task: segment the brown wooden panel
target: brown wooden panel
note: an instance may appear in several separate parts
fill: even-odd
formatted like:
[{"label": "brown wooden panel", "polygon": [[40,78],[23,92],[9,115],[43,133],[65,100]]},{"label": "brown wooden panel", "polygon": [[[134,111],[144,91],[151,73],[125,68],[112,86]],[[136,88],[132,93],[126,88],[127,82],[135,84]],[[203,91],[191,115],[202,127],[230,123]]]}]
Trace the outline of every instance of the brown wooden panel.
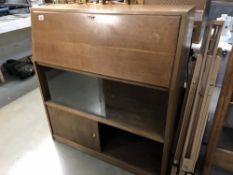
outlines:
[{"label": "brown wooden panel", "polygon": [[[163,87],[169,87],[170,78],[173,64],[174,56],[176,52],[177,37],[179,29],[180,17],[176,16],[142,15],[108,15],[94,14],[96,15],[73,13],[58,13],[34,12],[32,16],[33,28],[33,56],[35,61],[71,68],[78,70],[95,73],[112,77]],[[44,15],[42,21],[38,20],[40,14]]]},{"label": "brown wooden panel", "polygon": [[165,139],[164,144],[163,155],[162,164],[161,175],[163,175],[167,174],[169,170],[168,165],[169,162],[172,156],[171,155],[171,149],[172,143],[174,136],[175,131],[176,133],[175,127],[176,119],[179,110],[182,99],[182,91],[184,83],[186,80],[185,73],[186,75],[185,70],[187,69],[187,65],[190,46],[193,28],[193,12],[195,11],[190,11],[182,20],[180,26],[179,40],[178,40],[176,57],[175,59],[172,76],[171,79],[171,83],[168,100],[167,115],[166,120],[165,133],[164,137]]},{"label": "brown wooden panel", "polygon": [[53,133],[54,134],[60,136],[77,143],[88,147],[98,151],[100,151],[100,145],[99,136],[98,123],[94,121],[88,119],[82,118],[74,114],[69,113],[59,109],[48,106],[47,107],[52,127]]}]

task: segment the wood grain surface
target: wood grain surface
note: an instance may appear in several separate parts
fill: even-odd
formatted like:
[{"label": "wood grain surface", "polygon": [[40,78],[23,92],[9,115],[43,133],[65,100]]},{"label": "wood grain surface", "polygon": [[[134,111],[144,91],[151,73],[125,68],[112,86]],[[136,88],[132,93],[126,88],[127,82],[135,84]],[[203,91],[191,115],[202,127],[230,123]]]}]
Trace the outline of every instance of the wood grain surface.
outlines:
[{"label": "wood grain surface", "polygon": [[64,111],[65,110],[60,110],[49,106],[47,107],[50,119],[54,134],[68,139],[81,145],[86,146],[97,151],[100,151],[100,143],[99,136],[98,123],[92,120],[91,120],[84,118],[78,116]]},{"label": "wood grain surface", "polygon": [[[137,15],[137,17],[130,15],[99,15],[87,14],[67,13],[34,13],[32,16],[33,27],[37,29],[32,31],[33,39],[33,59],[39,62],[52,64],[98,74],[110,76],[116,78],[165,87],[169,87],[170,78],[176,49],[180,17],[178,16],[152,16]],[[44,21],[39,21],[38,17],[42,14],[44,15]]]}]

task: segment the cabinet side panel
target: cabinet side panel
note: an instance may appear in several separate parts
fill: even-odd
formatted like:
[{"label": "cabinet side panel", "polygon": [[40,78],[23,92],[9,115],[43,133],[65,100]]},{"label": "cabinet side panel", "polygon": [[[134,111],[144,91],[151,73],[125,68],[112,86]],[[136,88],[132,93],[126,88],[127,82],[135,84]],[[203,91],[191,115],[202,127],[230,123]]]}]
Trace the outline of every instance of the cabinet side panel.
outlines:
[{"label": "cabinet side panel", "polygon": [[168,167],[169,158],[171,157],[171,145],[174,140],[175,132],[174,127],[177,119],[179,119],[179,108],[180,110],[183,97],[182,99],[182,91],[185,80],[185,73],[187,68],[187,64],[189,56],[189,52],[190,48],[192,35],[194,19],[194,11],[190,11],[189,13],[182,16],[181,24],[179,33],[179,37],[177,47],[176,55],[170,84],[171,84],[170,90],[169,93],[169,97],[167,111],[166,123],[165,136],[164,151],[163,149],[162,169],[161,174],[163,175],[167,173],[170,168],[171,167]]}]

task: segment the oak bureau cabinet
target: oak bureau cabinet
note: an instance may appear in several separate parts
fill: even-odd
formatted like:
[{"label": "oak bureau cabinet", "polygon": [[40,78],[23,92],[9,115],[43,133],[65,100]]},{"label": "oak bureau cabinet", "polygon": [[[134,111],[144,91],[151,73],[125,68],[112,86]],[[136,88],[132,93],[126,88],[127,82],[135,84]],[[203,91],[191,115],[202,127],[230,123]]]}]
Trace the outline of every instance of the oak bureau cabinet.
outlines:
[{"label": "oak bureau cabinet", "polygon": [[194,8],[190,6],[154,6],[138,5],[134,6],[108,5],[49,5],[32,9],[32,16],[33,59],[53,138],[58,141],[64,143],[137,174],[158,174],[165,175],[169,170],[169,161],[171,154],[171,146],[175,131],[175,121],[179,119],[179,105],[182,100],[181,91],[184,82],[193,25],[193,16]]}]

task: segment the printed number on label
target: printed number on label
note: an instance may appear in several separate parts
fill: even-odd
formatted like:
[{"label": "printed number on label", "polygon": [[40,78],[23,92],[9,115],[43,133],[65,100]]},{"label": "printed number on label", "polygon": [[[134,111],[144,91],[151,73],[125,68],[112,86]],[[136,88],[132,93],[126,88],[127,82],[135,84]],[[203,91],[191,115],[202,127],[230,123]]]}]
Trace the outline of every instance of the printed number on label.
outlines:
[{"label": "printed number on label", "polygon": [[44,15],[38,15],[38,19],[39,21],[43,21],[44,19]]}]

